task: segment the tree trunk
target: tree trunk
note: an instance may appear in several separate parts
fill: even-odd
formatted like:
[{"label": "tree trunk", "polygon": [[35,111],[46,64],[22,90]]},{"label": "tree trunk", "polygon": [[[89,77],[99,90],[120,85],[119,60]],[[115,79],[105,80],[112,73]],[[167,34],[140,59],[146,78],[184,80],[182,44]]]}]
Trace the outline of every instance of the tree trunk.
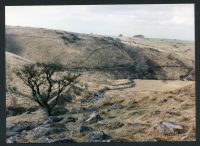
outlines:
[{"label": "tree trunk", "polygon": [[52,110],[53,109],[50,109],[47,105],[46,110],[46,112],[48,116],[52,116],[52,112],[51,114]]}]

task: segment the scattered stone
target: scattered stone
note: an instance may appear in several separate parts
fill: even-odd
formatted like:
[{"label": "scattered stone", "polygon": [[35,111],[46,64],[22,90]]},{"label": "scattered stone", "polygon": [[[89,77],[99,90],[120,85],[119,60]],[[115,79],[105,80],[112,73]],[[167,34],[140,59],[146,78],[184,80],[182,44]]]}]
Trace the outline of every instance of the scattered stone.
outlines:
[{"label": "scattered stone", "polygon": [[123,108],[124,107],[120,104],[112,104],[108,106],[107,109],[109,111]]},{"label": "scattered stone", "polygon": [[6,139],[6,143],[17,143],[19,138],[19,135],[15,135],[17,136],[12,136]]},{"label": "scattered stone", "polygon": [[157,110],[152,112],[151,111],[150,116],[155,116],[160,114],[162,112],[158,110]]},{"label": "scattered stone", "polygon": [[128,127],[129,126],[134,129],[140,129],[150,126],[149,124],[135,123],[128,123]]},{"label": "scattered stone", "polygon": [[105,135],[103,131],[96,131],[89,133],[87,137],[87,142],[103,142],[101,141],[105,140],[106,135]]},{"label": "scattered stone", "polygon": [[33,128],[33,124],[30,122],[29,122],[23,121],[25,122],[20,122],[13,124],[8,124],[7,122],[6,129],[9,133],[10,131],[13,132],[22,132],[24,130],[31,130]]},{"label": "scattered stone", "polygon": [[33,137],[33,139],[37,139],[43,136],[48,136],[52,134],[55,134],[64,132],[69,129],[64,128],[54,127],[50,127],[50,125],[43,125],[38,127],[34,129],[33,129],[32,133]]},{"label": "scattered stone", "polygon": [[111,139],[111,142],[131,142],[129,140],[123,139]]},{"label": "scattered stone", "polygon": [[85,113],[84,114],[80,116],[78,120],[80,121],[78,122],[85,122],[88,118],[89,120],[90,115],[89,115]]},{"label": "scattered stone", "polygon": [[99,114],[95,113],[92,113],[86,121],[87,122],[96,122],[101,120],[102,119]]},{"label": "scattered stone", "polygon": [[94,112],[98,110],[98,108],[94,106],[90,106],[92,107],[80,107],[79,112]]},{"label": "scattered stone", "polygon": [[145,141],[151,142],[154,142],[161,141],[161,139],[157,138],[150,138]]},{"label": "scattered stone", "polygon": [[110,139],[106,139],[108,140],[102,140],[102,142],[112,142],[112,140]]},{"label": "scattered stone", "polygon": [[29,114],[38,110],[38,107],[24,108],[26,107],[7,107],[6,109],[6,113],[8,117],[13,116],[20,115],[24,113]]},{"label": "scattered stone", "polygon": [[167,135],[169,134],[182,133],[184,129],[185,128],[181,125],[173,122],[167,121],[162,121],[158,123],[154,126],[154,129],[158,130],[159,132]]},{"label": "scattered stone", "polygon": [[32,112],[28,111],[27,110],[26,114],[32,114]]},{"label": "scattered stone", "polygon": [[47,118],[47,120],[43,123],[46,124],[50,124],[54,123],[59,122],[65,118],[63,117],[51,116]]},{"label": "scattered stone", "polygon": [[182,113],[178,112],[167,111],[166,113],[171,115],[180,116],[182,115],[180,114]]},{"label": "scattered stone", "polygon": [[81,125],[77,130],[77,132],[82,133],[84,132],[93,130],[93,128],[87,126]]},{"label": "scattered stone", "polygon": [[6,136],[7,138],[13,136],[14,136],[18,134],[20,133],[18,132],[16,132],[6,131]]},{"label": "scattered stone", "polygon": [[22,133],[18,134],[11,136],[10,137],[6,139],[6,143],[27,143],[27,140],[25,139],[24,138],[26,134],[27,133]]},{"label": "scattered stone", "polygon": [[75,142],[72,138],[68,137],[64,137],[66,138],[53,139],[49,139],[48,138],[47,143],[70,143]]},{"label": "scattered stone", "polygon": [[58,106],[58,105],[54,107],[51,114],[54,116],[57,116],[65,114],[68,112],[67,109],[66,109],[62,106]]},{"label": "scattered stone", "polygon": [[63,120],[62,119],[62,123],[68,123],[73,122],[74,123],[79,119],[69,116],[67,117]]},{"label": "scattered stone", "polygon": [[84,112],[88,110],[86,109],[88,108],[84,107],[81,106],[79,110],[79,112]]},{"label": "scattered stone", "polygon": [[79,113],[79,110],[75,108],[72,108],[70,112],[70,113],[75,114],[75,113]]},{"label": "scattered stone", "polygon": [[93,93],[91,98],[88,99],[90,103],[91,102],[95,102],[102,98],[104,98],[105,94],[107,89],[102,89],[104,90],[98,91]]},{"label": "scattered stone", "polygon": [[97,107],[93,106],[89,107],[87,109],[88,112],[95,112],[99,109]]},{"label": "scattered stone", "polygon": [[134,108],[136,106],[136,102],[134,101],[129,101],[127,105],[125,106],[129,109]]},{"label": "scattered stone", "polygon": [[117,121],[117,122],[108,123],[108,128],[111,129],[117,129],[123,127],[125,125],[122,123]]},{"label": "scattered stone", "polygon": [[82,98],[84,99],[80,99],[80,103],[84,103],[88,102],[88,99]]}]

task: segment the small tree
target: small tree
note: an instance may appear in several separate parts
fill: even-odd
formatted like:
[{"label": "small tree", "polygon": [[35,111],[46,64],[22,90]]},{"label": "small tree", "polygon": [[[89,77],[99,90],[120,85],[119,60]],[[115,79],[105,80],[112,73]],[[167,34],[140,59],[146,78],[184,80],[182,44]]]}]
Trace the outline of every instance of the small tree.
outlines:
[{"label": "small tree", "polygon": [[39,104],[40,108],[41,107],[47,112],[48,116],[51,116],[52,110],[57,104],[59,100],[60,95],[66,87],[70,86],[75,83],[76,83],[78,78],[81,74],[73,74],[67,71],[66,70],[64,66],[60,64],[50,63],[36,63],[34,64],[30,64],[23,66],[23,68],[17,71],[16,74],[31,90],[32,92],[32,99]]}]

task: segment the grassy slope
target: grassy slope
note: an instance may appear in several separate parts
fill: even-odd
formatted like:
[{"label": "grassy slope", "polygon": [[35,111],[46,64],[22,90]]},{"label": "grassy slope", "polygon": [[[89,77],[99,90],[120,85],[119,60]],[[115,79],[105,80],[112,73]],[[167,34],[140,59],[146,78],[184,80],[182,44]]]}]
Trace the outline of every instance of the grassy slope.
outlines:
[{"label": "grassy slope", "polygon": [[[104,98],[95,103],[87,103],[82,105],[76,101],[66,106],[69,110],[74,107],[78,108],[81,106],[94,106],[101,107],[99,112],[103,119],[100,123],[96,123],[89,125],[96,130],[104,130],[104,132],[114,138],[120,138],[132,141],[144,141],[150,138],[159,138],[165,140],[195,140],[195,86],[193,81],[147,80],[135,80],[136,84],[136,87],[117,90],[111,90],[107,92]],[[65,45],[63,41],[56,32],[52,30],[25,28],[15,29],[17,28],[12,28],[7,30],[8,34],[16,33],[17,34],[22,33],[22,35],[28,35],[50,36],[58,39],[46,38],[31,38],[18,37],[14,41],[9,37],[14,45],[10,43],[7,45],[7,49],[10,48],[11,53],[13,45],[17,48],[13,54],[8,52],[6,54],[6,59],[7,83],[17,86],[18,89],[25,94],[30,94],[29,90],[16,77],[13,73],[13,69],[17,68],[30,61],[39,60],[41,61],[52,60],[53,55],[54,57],[58,56],[64,63],[70,60],[76,61],[78,62],[94,50],[94,48],[102,47],[99,52],[92,56],[88,62],[90,66],[103,65],[110,63],[109,65],[127,63],[134,63],[134,59],[132,58],[124,52],[113,46],[109,47],[110,43],[103,43],[93,36],[78,34],[80,38],[82,38],[80,42]],[[193,50],[193,44],[190,42],[186,42],[172,41],[164,40],[164,42],[160,40],[146,39],[144,40],[135,38],[130,40],[136,42],[136,44],[129,44],[135,47],[139,46],[141,51],[159,65],[166,65],[167,63],[173,65],[180,65],[180,61],[173,60],[166,57],[173,52],[175,48],[177,54],[172,54],[186,64],[184,65],[192,66],[193,57],[190,51],[186,54],[183,53],[181,47],[184,44],[183,50],[190,46]],[[79,82],[88,84],[88,89],[91,93],[107,86],[110,87],[114,84],[119,84],[127,82],[127,79],[119,80],[113,80],[100,73],[84,73]],[[187,130],[182,134],[178,134],[173,136],[167,136],[161,135],[152,128],[154,124],[163,120],[169,120],[185,125]],[[23,113],[25,114],[6,118],[7,122],[13,123],[21,121],[36,121],[43,120],[44,116],[44,112],[40,111],[30,114]],[[36,105],[32,101],[21,95],[16,95],[18,106],[29,108]],[[109,111],[107,109],[111,103],[123,105],[123,108]],[[170,71],[174,76],[183,72],[185,69],[167,69],[168,74]],[[125,125],[120,128],[113,128],[108,125],[114,125],[115,122],[120,122]],[[80,136],[72,135],[75,140],[80,141],[85,141],[86,136]],[[75,125],[69,124],[65,125],[71,130],[72,130],[80,125],[80,123],[76,123]],[[12,96],[7,94],[6,101],[7,107],[10,106]],[[135,129],[134,124],[135,123],[145,124],[141,127]],[[79,117],[83,114],[75,114],[73,116]],[[128,108],[131,102],[133,103],[133,107]],[[181,48],[174,47],[173,49],[173,43]],[[170,112],[174,112],[179,114],[170,114]],[[151,45],[153,49],[149,49],[149,45]],[[141,43],[147,44],[142,46]],[[180,54],[184,54],[181,58]],[[14,54],[22,56],[20,57]],[[123,57],[120,59],[117,57]],[[68,136],[70,133],[66,133]],[[28,58],[28,60],[23,58]]]},{"label": "grassy slope", "polygon": [[[148,61],[151,62],[152,68],[156,73],[156,78],[161,79],[179,79],[179,76],[187,74],[189,68],[194,68],[194,43],[187,41],[170,40],[154,39],[146,39],[128,38],[124,37],[119,39],[126,45],[121,44],[118,40],[113,40],[99,35],[95,35],[81,34],[69,32],[54,30],[43,29],[26,27],[7,27],[6,32],[6,37],[7,51],[18,55],[22,57],[27,58],[33,61],[39,61],[43,62],[50,61],[58,61],[64,64],[68,64],[79,67],[83,66],[92,68],[99,67],[111,67],[121,65],[121,66],[134,65],[138,55],[134,52],[141,52]],[[118,73],[113,71],[107,73],[112,74],[126,74],[122,78],[130,75],[131,71],[128,69],[124,69],[122,70],[118,70]],[[113,43],[118,43],[123,46],[118,46]],[[194,80],[194,75],[191,79]]]}]

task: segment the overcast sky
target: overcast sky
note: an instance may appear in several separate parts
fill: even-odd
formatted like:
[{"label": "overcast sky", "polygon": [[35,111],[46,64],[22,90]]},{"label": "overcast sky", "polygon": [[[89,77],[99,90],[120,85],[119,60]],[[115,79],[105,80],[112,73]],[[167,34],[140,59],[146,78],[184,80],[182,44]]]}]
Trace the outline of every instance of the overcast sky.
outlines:
[{"label": "overcast sky", "polygon": [[147,37],[156,38],[183,39],[181,40],[194,40],[194,4],[172,4],[168,5],[164,4],[160,5],[100,5],[58,6],[6,6],[6,25],[23,26],[27,26],[47,28],[57,29],[75,32],[86,33],[91,33],[107,35],[117,35],[122,34],[125,36],[132,36],[136,34],[142,34]]}]

